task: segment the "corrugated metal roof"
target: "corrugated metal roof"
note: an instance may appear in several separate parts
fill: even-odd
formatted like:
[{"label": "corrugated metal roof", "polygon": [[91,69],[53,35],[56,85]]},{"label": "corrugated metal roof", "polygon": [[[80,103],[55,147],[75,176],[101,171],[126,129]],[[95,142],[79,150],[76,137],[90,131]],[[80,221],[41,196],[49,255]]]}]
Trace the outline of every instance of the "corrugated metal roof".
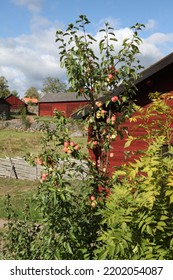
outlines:
[{"label": "corrugated metal roof", "polygon": [[40,100],[39,103],[44,102],[62,102],[79,101],[87,101],[87,99],[83,96],[81,96],[77,97],[77,93],[73,92],[59,92],[57,93],[48,93],[43,96]]}]

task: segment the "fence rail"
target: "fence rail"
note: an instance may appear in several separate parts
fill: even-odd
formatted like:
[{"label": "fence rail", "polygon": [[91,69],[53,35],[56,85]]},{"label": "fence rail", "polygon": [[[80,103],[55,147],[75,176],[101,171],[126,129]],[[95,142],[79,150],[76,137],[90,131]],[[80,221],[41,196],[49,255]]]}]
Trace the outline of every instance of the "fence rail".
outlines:
[{"label": "fence rail", "polygon": [[[0,177],[8,178],[23,179],[32,180],[36,180],[40,179],[43,168],[43,167],[39,165],[31,166],[24,158],[18,157],[16,158],[0,158]],[[88,168],[86,163],[83,161],[70,159],[68,160],[60,161],[57,163],[57,167],[62,168],[63,165],[67,171],[63,174],[67,179],[69,176],[69,178],[73,177],[75,179],[83,180],[86,176]],[[76,171],[76,170],[78,166],[79,171]]]},{"label": "fence rail", "polygon": [[32,180],[36,180],[40,178],[41,174],[41,167],[38,165],[32,166],[27,162],[26,162],[24,158],[16,157],[18,158],[0,158],[0,177],[8,178],[23,179]]}]

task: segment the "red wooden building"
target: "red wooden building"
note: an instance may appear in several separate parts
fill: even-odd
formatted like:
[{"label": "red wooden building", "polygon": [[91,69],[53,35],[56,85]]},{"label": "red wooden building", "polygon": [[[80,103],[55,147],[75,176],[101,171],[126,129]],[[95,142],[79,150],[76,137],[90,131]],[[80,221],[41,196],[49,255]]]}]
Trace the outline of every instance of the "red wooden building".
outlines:
[{"label": "red wooden building", "polygon": [[15,95],[11,94],[5,98],[6,102],[8,102],[11,106],[11,111],[16,111],[22,109],[23,107],[27,108],[27,104],[17,97]]},{"label": "red wooden building", "polygon": [[88,104],[88,102],[84,97],[80,97],[78,98],[76,93],[64,92],[59,92],[57,93],[52,93],[54,94],[49,93],[45,95],[40,99],[39,104],[39,116],[53,116],[55,110],[63,112],[66,117],[71,117],[71,115],[72,113],[80,108],[81,108],[87,104]]},{"label": "red wooden building", "polygon": [[0,119],[3,118],[1,119],[6,118],[8,119],[10,116],[10,104],[2,98],[0,98]]},{"label": "red wooden building", "polygon": [[[148,106],[151,102],[151,99],[149,97],[149,93],[153,93],[157,91],[161,93],[170,93],[169,95],[170,97],[167,104],[173,108],[173,52],[159,61],[143,71],[141,78],[136,81],[137,93],[136,91],[135,99],[137,104],[144,108]],[[109,171],[114,171],[113,167],[122,165],[125,162],[127,162],[127,158],[125,161],[125,153],[124,153],[127,149],[125,149],[124,146],[127,138],[122,139],[118,138],[112,144],[112,152],[114,156],[109,159],[110,166]],[[130,135],[136,137],[145,133],[145,131],[140,128],[136,128],[137,123],[130,123],[128,119],[123,125],[128,128]],[[146,148],[146,145],[143,140],[136,140],[127,150],[136,151]],[[79,115],[79,112],[73,115],[74,118],[82,118],[86,117],[89,113],[89,106],[86,106],[83,111]],[[111,96],[117,96],[123,92],[123,88],[120,86]],[[105,96],[99,99],[104,103],[105,101]],[[95,155],[90,151],[92,158],[95,159]],[[152,122],[152,119],[149,120]],[[142,122],[142,120],[139,121]],[[89,137],[90,140],[90,134]]]}]

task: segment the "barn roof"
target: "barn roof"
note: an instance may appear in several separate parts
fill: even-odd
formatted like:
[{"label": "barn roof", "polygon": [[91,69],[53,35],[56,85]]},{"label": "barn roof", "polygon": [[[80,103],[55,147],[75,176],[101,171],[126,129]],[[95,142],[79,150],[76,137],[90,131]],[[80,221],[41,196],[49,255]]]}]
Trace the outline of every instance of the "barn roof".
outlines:
[{"label": "barn roof", "polygon": [[[171,53],[157,62],[148,67],[141,72],[141,77],[135,81],[135,84],[137,88],[138,88],[140,84],[141,84],[145,81],[147,81],[149,80],[158,73],[162,71],[163,71],[171,66],[173,66],[173,52]],[[72,115],[72,117],[77,119],[82,118],[89,114],[90,110],[89,106],[88,105],[83,108],[83,109],[76,112]],[[112,91],[111,97],[116,96],[123,92],[124,89],[122,85],[120,85],[113,93]],[[106,101],[106,97],[104,96],[98,99],[104,103]]]},{"label": "barn roof", "polygon": [[36,98],[25,97],[21,99],[23,100],[21,101],[23,101],[27,104],[30,102],[36,104],[38,103],[38,99]]},{"label": "barn roof", "polygon": [[20,101],[19,102],[24,104],[25,105],[26,105],[24,101],[18,97],[13,94],[9,94],[6,98],[5,96],[5,101],[6,99],[7,103],[10,98],[11,97],[13,97],[16,101]]},{"label": "barn roof", "polygon": [[39,103],[54,102],[63,102],[80,101],[86,101],[87,99],[83,96],[81,96],[77,97],[77,93],[73,92],[59,92],[57,93],[48,93],[43,96],[40,100]]}]

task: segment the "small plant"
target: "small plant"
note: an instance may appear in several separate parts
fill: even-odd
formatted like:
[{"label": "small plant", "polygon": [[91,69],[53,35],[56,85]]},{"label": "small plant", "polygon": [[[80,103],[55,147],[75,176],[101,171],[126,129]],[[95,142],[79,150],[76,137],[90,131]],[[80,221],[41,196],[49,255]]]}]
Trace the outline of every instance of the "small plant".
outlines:
[{"label": "small plant", "polygon": [[27,116],[27,111],[25,107],[24,106],[21,110],[21,117],[22,125],[24,125],[25,129],[28,129],[29,128],[31,124],[28,117]]}]

